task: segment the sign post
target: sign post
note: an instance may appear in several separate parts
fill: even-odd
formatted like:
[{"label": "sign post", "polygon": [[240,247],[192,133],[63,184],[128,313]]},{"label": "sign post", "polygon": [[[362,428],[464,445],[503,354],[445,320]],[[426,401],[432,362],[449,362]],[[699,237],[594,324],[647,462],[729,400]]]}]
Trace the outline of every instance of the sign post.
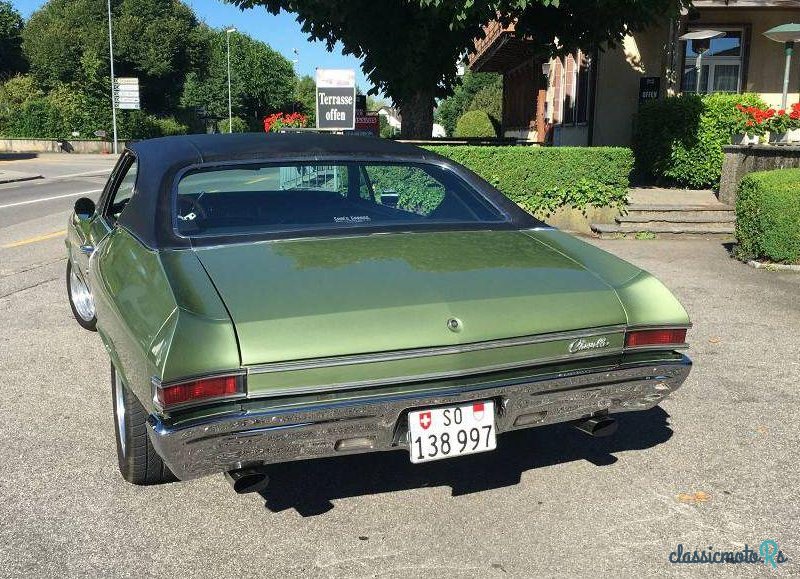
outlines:
[{"label": "sign post", "polygon": [[356,103],[355,82],[355,71],[351,69],[316,69],[316,121],[317,129],[334,131],[351,130],[355,129],[355,107]]},{"label": "sign post", "polygon": [[379,118],[377,114],[370,114],[367,112],[366,95],[356,95],[355,126],[352,134],[356,135],[375,136],[379,136]]},{"label": "sign post", "polygon": [[115,93],[117,108],[124,109],[136,110],[140,109],[140,102],[138,78],[134,78],[118,77],[115,82]]},{"label": "sign post", "polygon": [[660,94],[660,77],[640,77],[639,95],[638,99],[640,104],[649,101],[658,99]]}]

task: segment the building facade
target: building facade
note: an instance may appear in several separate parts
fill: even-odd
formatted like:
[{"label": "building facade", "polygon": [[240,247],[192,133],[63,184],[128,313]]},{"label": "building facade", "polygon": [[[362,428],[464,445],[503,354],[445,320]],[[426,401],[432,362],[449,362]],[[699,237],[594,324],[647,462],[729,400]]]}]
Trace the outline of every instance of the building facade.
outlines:
[{"label": "building facade", "polygon": [[[695,41],[683,41],[678,38],[689,31],[714,30],[719,34],[703,54],[700,92],[755,92],[771,105],[780,106],[784,72],[784,45],[770,40],[763,33],[776,25],[800,21],[800,0],[695,0],[694,9],[674,20],[666,20],[641,33],[627,36],[619,46],[585,53],[581,52],[543,62],[532,53],[529,42],[517,36],[512,26],[505,28],[495,22],[486,27],[486,36],[476,43],[476,52],[470,56],[470,68],[477,72],[497,72],[503,75],[503,136],[558,145],[627,145],[631,142],[633,119],[641,101],[697,90],[697,52]],[[789,103],[800,101],[800,49],[799,45],[791,65]]]}]

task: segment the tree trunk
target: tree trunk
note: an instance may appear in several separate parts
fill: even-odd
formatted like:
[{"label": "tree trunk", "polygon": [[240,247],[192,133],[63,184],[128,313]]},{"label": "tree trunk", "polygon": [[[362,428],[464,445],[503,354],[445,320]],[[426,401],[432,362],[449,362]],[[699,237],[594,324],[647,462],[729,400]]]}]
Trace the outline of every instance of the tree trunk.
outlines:
[{"label": "tree trunk", "polygon": [[434,99],[432,90],[420,90],[398,103],[402,120],[401,131],[401,137],[404,139],[420,139],[432,137]]}]

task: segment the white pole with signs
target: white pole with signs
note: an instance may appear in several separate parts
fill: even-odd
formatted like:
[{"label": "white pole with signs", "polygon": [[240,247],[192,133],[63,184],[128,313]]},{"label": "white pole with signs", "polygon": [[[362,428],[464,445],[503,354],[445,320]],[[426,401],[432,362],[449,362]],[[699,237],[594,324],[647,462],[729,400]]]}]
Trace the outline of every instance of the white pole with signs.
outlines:
[{"label": "white pole with signs", "polygon": [[316,125],[318,129],[335,131],[348,130],[353,130],[355,126],[355,106],[356,102],[355,81],[355,71],[351,69],[316,69]]},{"label": "white pole with signs", "polygon": [[112,112],[113,134],[113,151],[115,155],[118,154],[117,143],[116,101],[116,88],[114,76],[114,67],[113,46],[111,0],[107,0],[108,20],[109,41],[110,61],[110,70],[112,87]]}]

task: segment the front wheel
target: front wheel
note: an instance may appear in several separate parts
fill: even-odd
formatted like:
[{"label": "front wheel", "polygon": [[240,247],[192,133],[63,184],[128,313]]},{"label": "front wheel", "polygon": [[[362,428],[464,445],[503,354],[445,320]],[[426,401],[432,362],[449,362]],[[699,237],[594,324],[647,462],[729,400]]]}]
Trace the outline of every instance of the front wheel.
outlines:
[{"label": "front wheel", "polygon": [[78,268],[73,267],[71,260],[67,260],[66,281],[69,300],[73,315],[79,324],[84,328],[91,331],[96,331],[96,317],[93,297],[88,285],[81,276]]},{"label": "front wheel", "polygon": [[136,485],[153,485],[176,481],[175,477],[155,451],[148,435],[146,426],[147,412],[137,398],[124,383],[112,363],[111,368],[111,378],[116,445],[120,472],[125,480]]}]

